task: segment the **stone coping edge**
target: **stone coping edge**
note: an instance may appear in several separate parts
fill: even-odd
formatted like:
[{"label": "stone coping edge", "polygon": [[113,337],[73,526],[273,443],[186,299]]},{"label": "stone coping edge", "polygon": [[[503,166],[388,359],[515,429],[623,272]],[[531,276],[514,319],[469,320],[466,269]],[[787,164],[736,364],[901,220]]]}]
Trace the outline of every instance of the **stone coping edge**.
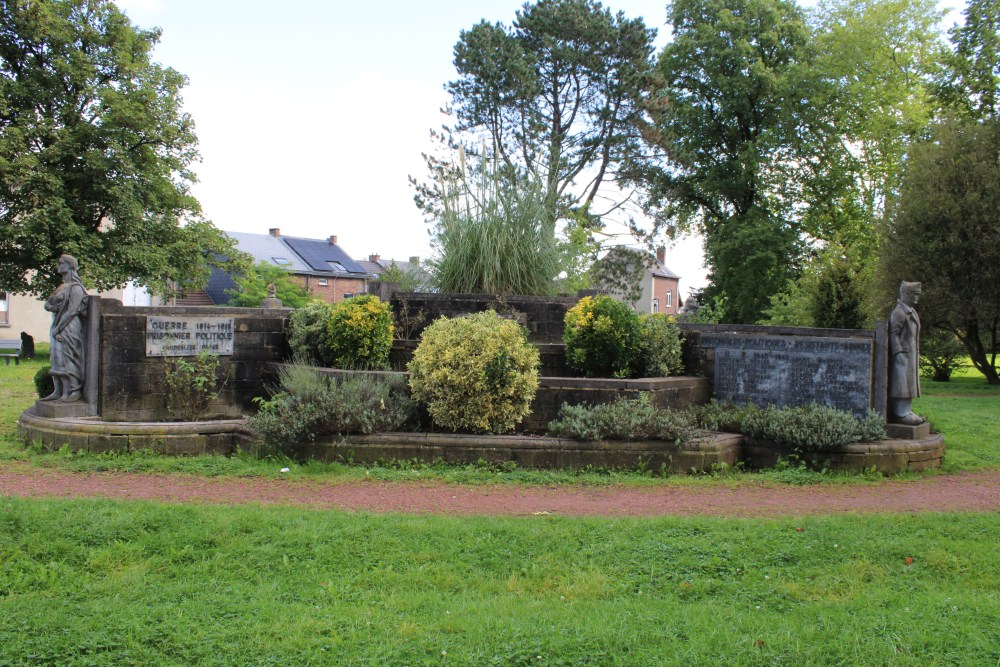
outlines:
[{"label": "stone coping edge", "polygon": [[43,428],[51,432],[63,432],[70,434],[133,435],[157,435],[176,436],[206,434],[232,434],[251,435],[252,431],[247,428],[245,419],[210,420],[187,422],[116,422],[104,421],[97,417],[61,418],[47,418],[35,415],[30,408],[20,415],[18,426]]}]

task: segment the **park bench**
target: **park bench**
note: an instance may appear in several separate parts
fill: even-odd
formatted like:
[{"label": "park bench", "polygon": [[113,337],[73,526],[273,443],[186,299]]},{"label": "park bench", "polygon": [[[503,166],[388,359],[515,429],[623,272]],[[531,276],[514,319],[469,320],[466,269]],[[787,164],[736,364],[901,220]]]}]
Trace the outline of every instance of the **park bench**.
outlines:
[{"label": "park bench", "polygon": [[[18,339],[0,339],[0,356],[5,360],[5,365],[9,365],[11,359],[13,358],[15,362],[15,366],[19,364],[19,360],[22,349],[22,340]],[[13,349],[13,353],[9,351]]]}]

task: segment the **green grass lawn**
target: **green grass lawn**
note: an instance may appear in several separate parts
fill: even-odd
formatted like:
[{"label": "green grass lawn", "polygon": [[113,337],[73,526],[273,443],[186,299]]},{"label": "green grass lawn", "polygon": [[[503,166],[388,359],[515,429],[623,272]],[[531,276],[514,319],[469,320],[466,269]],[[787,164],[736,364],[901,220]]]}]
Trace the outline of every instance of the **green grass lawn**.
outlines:
[{"label": "green grass lawn", "polygon": [[359,514],[270,507],[169,506],[125,501],[49,501],[0,499],[0,665],[670,665],[997,665],[1000,660],[1000,516],[991,515],[852,516],[774,520],[678,519],[461,518]]},{"label": "green grass lawn", "polygon": [[[878,483],[880,476],[814,472],[792,465],[758,473],[728,470],[712,475],[659,478],[643,472],[608,470],[563,471],[557,470],[536,470],[494,465],[437,465],[404,463],[397,465],[359,467],[315,462],[301,464],[282,458],[259,459],[248,455],[229,457],[210,456],[168,457],[145,452],[125,454],[52,453],[26,447],[15,439],[15,420],[35,399],[32,377],[47,361],[44,346],[38,358],[13,366],[0,366],[0,462],[16,460],[40,466],[82,471],[100,471],[104,470],[234,476],[296,477],[306,476],[333,481],[364,478],[386,480],[438,479],[456,483],[584,484],[593,485],[621,484],[640,485],[680,484],[693,485],[725,483],[731,485],[769,483],[794,484],[827,483]],[[1000,387],[990,387],[970,366],[959,371],[950,383],[922,382],[926,395],[915,401],[915,410],[930,417],[935,427],[944,433],[948,449],[943,469],[947,472],[1000,467]],[[287,476],[278,472],[285,467],[292,469]]]}]

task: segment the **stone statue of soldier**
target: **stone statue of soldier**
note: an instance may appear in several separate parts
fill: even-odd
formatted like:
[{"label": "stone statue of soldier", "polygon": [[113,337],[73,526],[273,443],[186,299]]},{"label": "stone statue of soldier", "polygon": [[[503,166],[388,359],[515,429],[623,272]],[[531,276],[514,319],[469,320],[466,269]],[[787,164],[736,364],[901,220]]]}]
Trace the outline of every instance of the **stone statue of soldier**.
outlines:
[{"label": "stone statue of soldier", "polygon": [[914,306],[918,303],[921,292],[921,283],[902,281],[900,288],[900,297],[890,317],[889,348],[890,353],[888,386],[889,404],[888,421],[912,426],[919,425],[927,420],[912,411],[912,399],[920,396],[919,369],[919,354],[920,320]]},{"label": "stone statue of soldier", "polygon": [[64,281],[44,303],[44,309],[52,313],[52,323],[50,329],[50,375],[53,381],[54,391],[42,401],[76,402],[82,398],[85,375],[85,328],[84,323],[87,313],[87,292],[77,272],[79,262],[73,257],[64,253],[59,259],[58,270]]}]

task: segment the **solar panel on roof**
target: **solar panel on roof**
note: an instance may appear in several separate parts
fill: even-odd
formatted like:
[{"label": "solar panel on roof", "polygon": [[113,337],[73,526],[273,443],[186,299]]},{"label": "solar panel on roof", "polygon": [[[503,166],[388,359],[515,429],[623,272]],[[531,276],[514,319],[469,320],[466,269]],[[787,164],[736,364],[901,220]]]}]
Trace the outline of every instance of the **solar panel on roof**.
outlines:
[{"label": "solar panel on roof", "polygon": [[298,239],[285,237],[284,240],[297,254],[301,256],[314,271],[331,271],[329,262],[338,262],[346,271],[354,273],[365,273],[364,269],[360,266],[337,246],[331,244],[325,240]]}]

